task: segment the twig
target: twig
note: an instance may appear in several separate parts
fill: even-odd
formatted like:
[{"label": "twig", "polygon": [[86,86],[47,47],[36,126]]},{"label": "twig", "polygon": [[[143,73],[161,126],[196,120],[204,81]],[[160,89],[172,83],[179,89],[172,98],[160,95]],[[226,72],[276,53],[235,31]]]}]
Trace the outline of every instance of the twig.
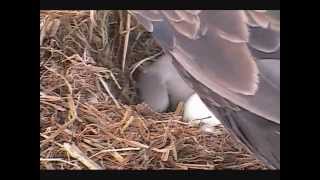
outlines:
[{"label": "twig", "polygon": [[208,165],[210,164],[205,165],[199,164],[190,164],[180,163],[176,163],[177,166],[181,167],[185,167],[195,169],[215,169],[215,166],[213,165]]},{"label": "twig", "polygon": [[87,157],[78,147],[73,144],[71,145],[68,143],[64,143],[64,149],[74,158],[78,160],[91,170],[99,170],[103,169],[103,168]]},{"label": "twig", "polygon": [[128,30],[127,30],[120,32],[121,35],[124,34],[128,33],[128,31],[132,31],[139,27],[139,25],[135,25],[137,26],[132,27]]},{"label": "twig", "polygon": [[110,90],[107,84],[103,79],[102,77],[99,77],[99,81],[100,81],[110,97],[111,97],[114,102],[118,108],[122,108],[121,107],[119,103],[113,95]]},{"label": "twig", "polygon": [[114,75],[112,71],[108,70],[107,72],[108,72],[115,83],[119,90],[120,89],[121,91],[122,88],[117,80]]},{"label": "twig", "polygon": [[46,162],[51,161],[52,162],[53,161],[65,163],[76,167],[78,170],[81,170],[82,168],[76,164],[71,163],[60,158],[40,158],[40,161],[45,161]]},{"label": "twig", "polygon": [[132,81],[133,77],[132,79],[133,74],[140,65],[149,60],[151,60],[158,56],[162,54],[162,51],[158,53],[143,59],[133,65],[130,69],[132,69],[130,72],[130,78]]},{"label": "twig", "polygon": [[90,20],[91,24],[90,22],[89,33],[89,42],[93,41],[92,40],[92,36],[94,27],[97,27],[97,24],[95,20],[96,11],[92,10],[90,10],[90,18],[91,22]]},{"label": "twig", "polygon": [[134,116],[130,116],[129,120],[127,121],[126,122],[124,126],[123,127],[120,132],[121,132],[122,135],[124,132],[129,126],[133,121],[134,120]]},{"label": "twig", "polygon": [[90,155],[90,159],[100,154],[110,152],[114,152],[129,151],[138,151],[142,149],[140,148],[122,148],[118,149],[112,149],[102,150],[99,152],[91,156]]},{"label": "twig", "polygon": [[125,36],[124,48],[123,51],[122,66],[122,71],[124,72],[126,61],[127,52],[129,39],[130,32],[131,16],[128,12],[127,14],[127,18],[126,27],[127,32]]},{"label": "twig", "polygon": [[42,103],[50,106],[54,108],[59,111],[66,111],[66,109],[61,106],[51,103],[41,100],[40,99],[40,103]]}]

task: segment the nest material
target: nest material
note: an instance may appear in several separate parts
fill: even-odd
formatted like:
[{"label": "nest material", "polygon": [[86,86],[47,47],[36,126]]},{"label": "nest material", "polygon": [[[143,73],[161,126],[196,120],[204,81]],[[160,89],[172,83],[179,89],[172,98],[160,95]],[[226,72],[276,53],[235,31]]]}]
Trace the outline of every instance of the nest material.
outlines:
[{"label": "nest material", "polygon": [[138,170],[147,169],[242,169],[266,169],[266,167],[232,139],[222,126],[218,127],[219,133],[212,134],[201,132],[200,127],[193,127],[189,124],[182,121],[181,110],[169,113],[154,113],[145,104],[137,104],[137,96],[132,76],[139,71],[138,65],[147,59],[152,59],[162,51],[149,34],[139,27],[133,18],[124,11],[40,11],[40,18],[40,133],[40,169],[134,169]]}]

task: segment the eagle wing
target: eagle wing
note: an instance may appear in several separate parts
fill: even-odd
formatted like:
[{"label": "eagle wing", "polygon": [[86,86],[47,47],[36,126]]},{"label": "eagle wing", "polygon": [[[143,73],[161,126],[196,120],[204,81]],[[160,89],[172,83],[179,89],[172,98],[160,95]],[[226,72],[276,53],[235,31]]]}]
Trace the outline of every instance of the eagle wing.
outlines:
[{"label": "eagle wing", "polygon": [[[245,10],[135,10],[130,11],[147,30],[151,32],[165,50],[175,58],[174,63],[177,69],[184,78],[193,88],[210,108],[210,110],[220,114],[222,122],[243,144],[271,166],[279,169],[280,163],[280,11]],[[217,101],[220,105],[216,107]]]}]

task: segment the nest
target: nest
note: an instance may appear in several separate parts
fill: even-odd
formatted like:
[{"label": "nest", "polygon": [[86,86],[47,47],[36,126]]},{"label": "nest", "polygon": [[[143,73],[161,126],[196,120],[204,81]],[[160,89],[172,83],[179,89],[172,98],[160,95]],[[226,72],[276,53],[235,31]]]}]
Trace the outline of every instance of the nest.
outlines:
[{"label": "nest", "polygon": [[219,133],[214,134],[202,132],[199,128],[182,121],[181,108],[169,113],[157,113],[152,111],[144,104],[138,104],[134,78],[135,74],[139,73],[139,65],[148,60],[152,60],[163,52],[149,33],[144,31],[126,11],[40,11],[40,18],[40,150],[40,169],[115,169],[119,170],[130,169],[140,170],[147,169],[180,169],[184,170],[193,169],[205,169],[209,170],[222,169],[267,169],[262,163],[256,159],[240,145],[234,141],[222,126],[218,127]]}]

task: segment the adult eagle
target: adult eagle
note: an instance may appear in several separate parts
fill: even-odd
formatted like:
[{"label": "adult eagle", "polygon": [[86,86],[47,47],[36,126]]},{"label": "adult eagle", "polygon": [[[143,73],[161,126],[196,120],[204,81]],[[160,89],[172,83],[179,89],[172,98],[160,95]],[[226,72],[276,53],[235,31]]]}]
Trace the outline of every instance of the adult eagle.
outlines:
[{"label": "adult eagle", "polygon": [[131,12],[147,31],[151,32],[155,38],[167,53],[173,57],[173,64],[182,77],[201,98],[208,107],[218,118],[231,134],[271,168],[280,170],[280,11],[248,10],[132,10]]}]

